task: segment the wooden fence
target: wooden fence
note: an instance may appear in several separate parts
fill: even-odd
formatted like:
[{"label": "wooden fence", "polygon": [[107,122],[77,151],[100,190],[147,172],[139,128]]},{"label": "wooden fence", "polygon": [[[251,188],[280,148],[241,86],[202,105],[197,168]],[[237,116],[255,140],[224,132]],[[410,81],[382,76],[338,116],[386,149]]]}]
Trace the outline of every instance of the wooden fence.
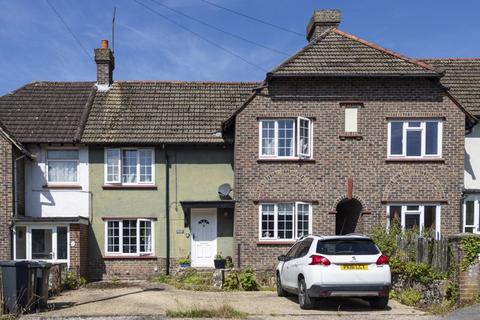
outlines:
[{"label": "wooden fence", "polygon": [[425,263],[431,265],[434,270],[441,272],[446,272],[449,268],[451,257],[449,243],[448,239],[443,238],[435,240],[419,236],[412,239],[410,239],[398,236],[397,239],[398,248],[410,257],[414,257],[416,263]]}]

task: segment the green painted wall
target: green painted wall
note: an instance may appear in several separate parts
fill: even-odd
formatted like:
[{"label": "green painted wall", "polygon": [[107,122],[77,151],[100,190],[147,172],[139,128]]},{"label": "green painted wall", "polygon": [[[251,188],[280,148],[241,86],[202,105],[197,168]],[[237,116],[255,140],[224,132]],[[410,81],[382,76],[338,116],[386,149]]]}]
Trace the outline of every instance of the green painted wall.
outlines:
[{"label": "green painted wall", "polygon": [[[184,213],[180,202],[190,200],[220,200],[217,191],[218,186],[224,183],[229,183],[233,186],[233,153],[231,149],[218,146],[166,146],[170,163],[170,189],[171,257],[183,257],[189,255],[190,247],[189,228],[185,228]],[[91,147],[89,152],[90,162],[90,190],[92,194],[91,222],[93,234],[90,238],[91,253],[104,254],[104,222],[101,218],[112,217],[155,217],[155,253],[157,257],[165,257],[166,253],[165,224],[165,192],[166,188],[165,179],[165,151],[160,147],[155,147],[155,184],[158,190],[104,190],[104,147]],[[224,256],[233,254],[233,211],[226,212],[218,209],[218,235],[217,246]]]}]

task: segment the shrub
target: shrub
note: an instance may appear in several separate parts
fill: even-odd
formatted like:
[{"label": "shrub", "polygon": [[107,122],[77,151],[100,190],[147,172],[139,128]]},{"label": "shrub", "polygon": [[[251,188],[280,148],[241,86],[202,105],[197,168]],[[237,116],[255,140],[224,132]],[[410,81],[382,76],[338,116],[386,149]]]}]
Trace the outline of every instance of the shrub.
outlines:
[{"label": "shrub", "polygon": [[177,261],[178,264],[190,264],[191,262],[192,261],[188,258],[179,258]]},{"label": "shrub", "polygon": [[69,290],[72,290],[77,289],[86,285],[87,282],[85,278],[81,277],[77,277],[74,273],[69,271],[69,272],[66,273],[66,279],[65,277],[64,287]]},{"label": "shrub", "polygon": [[237,272],[233,271],[235,272],[230,272],[226,277],[224,281],[223,288],[224,289],[228,291],[236,290],[239,289],[239,285],[240,285]]},{"label": "shrub", "polygon": [[461,267],[462,271],[466,271],[471,265],[478,261],[478,257],[480,253],[480,237],[478,236],[471,235],[464,238],[460,241],[460,246],[464,254],[464,257],[461,263]]},{"label": "shrub", "polygon": [[446,293],[446,297],[448,301],[455,303],[458,301],[459,297],[459,290],[458,285],[457,285],[453,282],[449,282]]},{"label": "shrub", "polygon": [[226,262],[225,267],[228,269],[232,269],[234,267],[233,260],[231,256],[228,256],[225,258]]},{"label": "shrub", "polygon": [[401,303],[409,306],[413,306],[419,303],[422,297],[422,293],[418,291],[410,288],[411,289],[407,289],[402,292],[401,292],[399,297]]},{"label": "shrub", "polygon": [[247,268],[242,272],[239,277],[240,279],[240,283],[242,288],[247,291],[254,291],[258,289],[258,283],[257,285],[255,274],[251,268]]},{"label": "shrub", "polygon": [[425,263],[421,263],[417,264],[413,262],[408,262],[398,266],[394,272],[402,274],[423,284],[427,284],[434,280],[440,280],[446,278],[446,274],[438,272],[433,270],[431,266]]}]

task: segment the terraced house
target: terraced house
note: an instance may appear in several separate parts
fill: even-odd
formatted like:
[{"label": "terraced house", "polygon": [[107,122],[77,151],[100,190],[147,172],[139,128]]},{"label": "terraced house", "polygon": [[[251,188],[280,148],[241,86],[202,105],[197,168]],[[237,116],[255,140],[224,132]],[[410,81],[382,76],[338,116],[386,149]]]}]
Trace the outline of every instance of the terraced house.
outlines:
[{"label": "terraced house", "polygon": [[270,268],[277,257],[303,235],[312,233],[339,234],[366,232],[374,225],[388,225],[397,217],[403,228],[430,229],[436,237],[462,232],[478,232],[479,225],[480,155],[476,114],[480,113],[480,60],[446,59],[415,60],[390,51],[338,29],[341,13],[336,10],[315,11],[307,27],[307,45],[265,76],[264,82],[249,83],[138,81],[113,81],[114,57],[106,41],[95,51],[97,82],[34,82],[0,98],[0,120],[31,156],[15,179],[23,184],[24,197],[18,197],[18,211],[12,212],[11,238],[13,259],[37,259],[67,262],[71,269],[93,280],[107,277],[140,278],[174,269],[178,258],[191,257],[193,267],[213,267],[214,254],[231,256],[238,267]]}]

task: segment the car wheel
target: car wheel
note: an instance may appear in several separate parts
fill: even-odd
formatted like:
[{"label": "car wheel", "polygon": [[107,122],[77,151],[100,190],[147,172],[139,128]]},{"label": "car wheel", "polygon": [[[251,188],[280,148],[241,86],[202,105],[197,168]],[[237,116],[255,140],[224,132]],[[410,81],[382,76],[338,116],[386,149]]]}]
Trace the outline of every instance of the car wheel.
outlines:
[{"label": "car wheel", "polygon": [[307,292],[307,289],[305,281],[302,277],[299,281],[298,286],[298,293],[299,305],[301,309],[310,309],[314,306],[313,305],[312,301]]},{"label": "car wheel", "polygon": [[281,282],[281,278],[279,273],[277,273],[276,279],[276,283],[277,295],[280,297],[284,297],[288,294],[287,293],[283,288]]},{"label": "car wheel", "polygon": [[375,309],[384,309],[387,307],[389,299],[388,297],[376,297],[369,300],[370,306]]}]

